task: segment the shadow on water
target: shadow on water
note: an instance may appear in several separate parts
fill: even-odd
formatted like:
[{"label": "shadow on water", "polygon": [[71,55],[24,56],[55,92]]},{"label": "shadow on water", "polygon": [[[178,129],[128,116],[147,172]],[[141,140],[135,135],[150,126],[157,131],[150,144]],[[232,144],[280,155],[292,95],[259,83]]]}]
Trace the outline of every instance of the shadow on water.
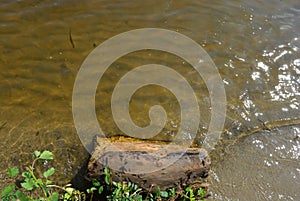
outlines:
[{"label": "shadow on water", "polygon": [[91,187],[91,182],[90,182],[86,179],[85,179],[87,171],[87,165],[90,157],[88,157],[88,159],[84,161],[83,165],[82,165],[73,178],[72,178],[70,183],[77,189],[81,191],[85,191],[87,188]]}]

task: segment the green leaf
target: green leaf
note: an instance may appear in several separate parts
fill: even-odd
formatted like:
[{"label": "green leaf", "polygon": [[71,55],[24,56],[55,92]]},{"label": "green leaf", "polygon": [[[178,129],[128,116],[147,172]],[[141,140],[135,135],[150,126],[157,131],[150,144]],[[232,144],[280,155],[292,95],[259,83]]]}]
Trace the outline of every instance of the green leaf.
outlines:
[{"label": "green leaf", "polygon": [[103,191],[103,186],[100,186],[98,190],[98,192],[100,195]]},{"label": "green leaf", "polygon": [[89,188],[91,189],[87,189],[87,193],[91,193],[96,190],[98,190],[94,187]]},{"label": "green leaf", "polygon": [[133,198],[133,200],[138,201],[142,201],[142,195],[135,195]]},{"label": "green leaf", "polygon": [[166,191],[160,191],[160,196],[166,198],[168,197],[168,192]]},{"label": "green leaf", "polygon": [[2,191],[1,196],[2,194],[2,197],[6,195],[12,191],[15,190],[15,186],[13,185],[12,185],[5,187]]},{"label": "green leaf", "polygon": [[169,195],[172,197],[176,196],[175,195],[175,188],[171,188],[170,190],[169,188]]},{"label": "green leaf", "polygon": [[187,192],[191,192],[192,190],[193,189],[189,186],[184,190]]},{"label": "green leaf", "polygon": [[116,196],[119,196],[121,191],[121,189],[119,188],[117,189],[116,189],[114,193],[115,193]]},{"label": "green leaf", "polygon": [[95,179],[92,179],[92,183],[94,187],[95,185],[97,187],[101,185],[100,182]]},{"label": "green leaf", "polygon": [[49,195],[49,200],[52,201],[58,201],[59,197],[59,193],[55,192],[50,196]]},{"label": "green leaf", "polygon": [[19,169],[17,168],[15,168],[9,167],[7,173],[8,176],[10,177],[14,177],[19,173]]},{"label": "green leaf", "polygon": [[206,193],[204,189],[200,187],[197,192],[197,194],[199,197],[203,197]]},{"label": "green leaf", "polygon": [[31,177],[30,179],[26,179],[25,182],[21,183],[21,186],[27,190],[30,191],[34,189],[35,185],[35,183],[33,179]]},{"label": "green leaf", "polygon": [[30,183],[21,183],[21,186],[24,188],[29,191],[33,190],[34,187],[35,186]]},{"label": "green leaf", "polygon": [[53,153],[49,151],[45,150],[46,151],[43,151],[39,157],[41,160],[53,160]]},{"label": "green leaf", "polygon": [[157,198],[160,197],[160,193],[161,191],[159,185],[157,188],[156,196]]},{"label": "green leaf", "polygon": [[55,170],[52,166],[51,168],[44,172],[43,175],[46,179],[47,178],[55,173]]},{"label": "green leaf", "polygon": [[68,187],[64,189],[67,193],[71,195],[74,191],[75,189],[71,187]]},{"label": "green leaf", "polygon": [[34,153],[33,153],[35,158],[38,158],[40,156],[41,152],[39,151],[34,151]]},{"label": "green leaf", "polygon": [[108,185],[110,185],[111,181],[110,183],[110,176],[105,176],[105,183]]},{"label": "green leaf", "polygon": [[113,181],[113,183],[112,181],[113,186],[118,187],[118,183]]},{"label": "green leaf", "polygon": [[44,184],[49,185],[53,182],[50,180],[46,180],[46,183]]},{"label": "green leaf", "polygon": [[66,201],[64,200],[69,200],[71,196],[71,194],[67,193],[65,193],[63,197],[64,199],[62,200]]},{"label": "green leaf", "polygon": [[41,185],[43,184],[42,178],[41,180],[40,178],[36,180],[36,184]]},{"label": "green leaf", "polygon": [[110,172],[109,167],[105,166],[104,171],[105,174],[109,174]]},{"label": "green leaf", "polygon": [[65,201],[65,200],[69,200],[71,197],[72,196],[68,193],[65,193],[63,199]]},{"label": "green leaf", "polygon": [[28,172],[23,172],[22,175],[25,179],[30,179],[31,178],[31,174]]},{"label": "green leaf", "polygon": [[18,200],[23,201],[29,201],[29,200],[26,196],[25,194],[20,191],[17,191],[16,194],[16,198],[17,196]]}]

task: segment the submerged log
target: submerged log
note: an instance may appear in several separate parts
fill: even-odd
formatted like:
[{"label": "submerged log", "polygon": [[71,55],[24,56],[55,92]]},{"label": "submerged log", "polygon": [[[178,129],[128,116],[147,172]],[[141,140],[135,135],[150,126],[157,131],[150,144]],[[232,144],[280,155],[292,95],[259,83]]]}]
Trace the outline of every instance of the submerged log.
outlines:
[{"label": "submerged log", "polygon": [[[174,187],[178,187],[188,185],[193,185],[197,184],[197,186],[207,187],[205,180],[209,173],[211,162],[207,152],[203,149],[199,148],[189,148],[187,149],[178,145],[168,145],[168,149],[158,155],[157,156],[157,151],[161,150],[167,145],[160,143],[160,144],[149,141],[143,141],[133,140],[129,141],[122,138],[111,143],[103,144],[103,138],[97,137],[95,141],[95,146],[94,151],[88,165],[87,179],[102,179],[105,166],[112,168],[113,180],[119,182],[119,181],[132,182],[147,190],[154,190],[158,187],[163,190]],[[160,167],[166,162],[174,159],[174,157],[177,157],[175,162],[165,167]],[[143,173],[143,168],[140,173],[132,173],[133,171],[138,169],[143,167],[146,173]],[[157,169],[154,172],[146,171],[152,168]],[[114,169],[114,167],[119,167],[118,169]]]}]

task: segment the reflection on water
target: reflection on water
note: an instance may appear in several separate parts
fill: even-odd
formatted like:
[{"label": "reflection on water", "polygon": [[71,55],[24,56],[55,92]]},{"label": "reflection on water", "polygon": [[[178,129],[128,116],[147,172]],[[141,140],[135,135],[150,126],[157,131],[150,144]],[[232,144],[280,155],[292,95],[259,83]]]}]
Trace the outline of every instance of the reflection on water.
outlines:
[{"label": "reflection on water", "polygon": [[[223,1],[194,1],[190,0],[146,1],[116,1],[94,0],[89,2],[64,0],[24,1],[5,1],[0,4],[0,132],[0,179],[0,189],[6,182],[5,169],[7,165],[17,166],[30,160],[32,151],[36,149],[53,149],[58,162],[57,169],[61,183],[73,177],[84,162],[87,155],[76,134],[71,114],[71,97],[74,80],[77,72],[86,56],[98,45],[108,38],[125,31],[140,28],[150,27],[170,29],[186,35],[199,43],[209,53],[219,70],[226,89],[228,110],[222,141],[213,154],[214,174],[221,182],[212,181],[215,200],[243,200],[243,195],[247,195],[248,200],[271,199],[299,200],[299,194],[295,193],[299,184],[299,153],[299,141],[289,141],[288,127],[271,133],[249,134],[257,130],[265,130],[285,124],[299,123],[300,43],[300,6],[297,0],[281,1],[250,1],[242,0],[233,2]],[[154,63],[170,66],[185,76],[197,93],[201,114],[200,141],[195,144],[201,144],[201,137],[207,131],[210,117],[210,108],[209,94],[202,79],[185,61],[166,53],[145,50],[133,53],[121,58],[113,64],[99,84],[96,100],[96,111],[102,128],[107,134],[121,133],[112,120],[110,108],[110,97],[115,83],[129,70],[140,65]],[[140,125],[148,125],[147,113],[150,106],[159,103],[163,105],[168,113],[169,121],[161,134],[164,139],[171,137],[176,133],[180,121],[178,103],[168,91],[157,87],[145,87],[138,91],[133,98],[130,110],[134,122]],[[250,170],[246,164],[253,165],[259,169],[262,176],[256,176],[257,169]],[[74,49],[69,41],[69,30],[76,45]],[[274,181],[270,174],[284,173]],[[284,193],[280,189],[288,183],[290,187]],[[226,162],[225,157],[233,160],[236,165]],[[284,155],[277,155],[276,146]],[[283,157],[288,166],[281,166]],[[242,183],[237,179],[241,177],[245,178]],[[256,164],[251,164],[250,156]],[[259,150],[261,143],[265,148]],[[274,141],[274,147],[268,144]],[[276,156],[276,160],[269,155]]]},{"label": "reflection on water", "polygon": [[246,137],[233,146],[228,149],[224,161],[218,163],[213,167],[212,174],[212,191],[216,200],[247,200],[252,197],[256,200],[299,200],[300,170],[299,164],[300,154],[300,129],[299,125],[282,127],[273,131],[268,131],[258,132]]}]

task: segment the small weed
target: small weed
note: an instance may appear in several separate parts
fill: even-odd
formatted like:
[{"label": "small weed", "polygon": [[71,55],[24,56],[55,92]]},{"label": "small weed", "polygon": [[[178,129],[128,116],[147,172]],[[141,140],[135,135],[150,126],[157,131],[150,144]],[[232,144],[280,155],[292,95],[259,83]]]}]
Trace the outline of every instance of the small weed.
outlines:
[{"label": "small weed", "polygon": [[[48,151],[36,151],[33,153],[34,159],[31,166],[26,167],[26,171],[22,172],[21,174],[24,179],[21,183],[21,188],[14,184],[4,188],[1,193],[1,201],[56,201],[60,200],[65,201],[84,201],[88,199],[92,201],[95,194],[101,195],[105,192],[107,200],[108,201],[173,201],[177,200],[190,201],[202,200],[201,198],[205,196],[206,192],[201,188],[194,190],[189,186],[182,190],[177,191],[173,188],[163,191],[158,187],[157,192],[153,193],[144,190],[134,183],[128,182],[116,182],[112,181],[112,175],[109,168],[105,166],[103,181],[99,181],[95,179],[92,180],[92,187],[86,190],[86,192],[82,192],[74,188],[69,184],[63,186],[55,185],[50,178],[55,174],[55,169],[52,167],[43,172],[42,175],[36,175],[35,168],[36,164],[40,164],[46,161],[53,160],[54,158],[52,152]],[[15,179],[20,173],[18,168],[9,167],[7,173],[8,176]],[[38,197],[32,196],[35,191],[37,195],[42,195]]]},{"label": "small weed", "polygon": [[[45,151],[41,152],[36,150],[33,154],[34,155],[34,159],[31,166],[26,167],[26,171],[22,172],[21,174],[24,179],[21,183],[21,188],[19,189],[15,184],[8,186],[2,190],[1,196],[1,200],[6,201],[47,201],[70,200],[85,200],[86,196],[85,194],[73,188],[68,184],[64,186],[60,186],[53,184],[52,180],[48,179],[55,173],[55,169],[52,167],[43,172],[42,176],[38,177],[35,172],[35,167],[37,163],[42,163],[46,161],[53,160],[53,153],[49,151]],[[19,170],[16,168],[9,167],[7,173],[8,177],[15,178],[19,174]],[[36,194],[41,194],[41,197],[34,197],[28,196],[28,194],[36,191],[40,191]]]}]

